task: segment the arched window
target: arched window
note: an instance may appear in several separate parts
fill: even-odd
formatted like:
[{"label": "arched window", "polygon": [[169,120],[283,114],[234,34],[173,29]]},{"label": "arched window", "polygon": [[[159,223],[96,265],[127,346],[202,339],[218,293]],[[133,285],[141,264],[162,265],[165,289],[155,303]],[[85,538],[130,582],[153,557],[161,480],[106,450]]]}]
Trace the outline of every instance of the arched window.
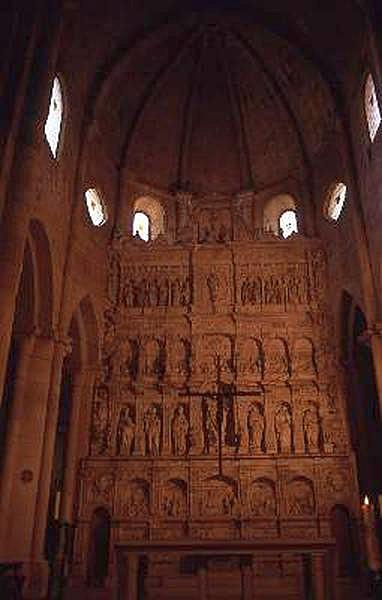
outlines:
[{"label": "arched window", "polygon": [[370,140],[373,142],[381,123],[382,117],[377,95],[374,81],[372,76],[369,72],[366,79],[364,93],[365,113],[368,126]]},{"label": "arched window", "polygon": [[85,193],[85,199],[89,217],[93,225],[99,227],[103,225],[107,220],[107,213],[105,205],[98,191],[93,188],[89,188]]},{"label": "arched window", "polygon": [[285,239],[294,233],[298,233],[298,225],[295,199],[290,194],[280,194],[270,199],[265,206],[263,214],[263,227],[264,231],[272,233],[276,236],[281,237]]},{"label": "arched window", "polygon": [[298,228],[296,210],[286,210],[280,215],[279,220],[279,225],[280,235],[285,239],[289,237],[293,234],[298,233]]},{"label": "arched window", "polygon": [[45,123],[44,132],[51,151],[54,158],[56,158],[59,144],[62,125],[63,109],[63,97],[61,84],[57,76],[55,76],[52,85],[48,115]]},{"label": "arched window", "polygon": [[157,199],[146,196],[137,199],[134,204],[133,215],[133,223],[132,232],[134,236],[138,236],[145,241],[151,241],[156,239],[159,235],[164,234],[164,211],[161,203]]},{"label": "arched window", "polygon": [[346,200],[347,192],[347,188],[345,184],[341,182],[336,182],[335,184],[331,185],[328,191],[326,201],[324,207],[324,213],[327,218],[332,221],[337,221],[341,214]]},{"label": "arched window", "polygon": [[150,240],[150,220],[147,214],[138,211],[134,214],[133,225],[133,236],[139,236],[142,240],[146,242]]}]

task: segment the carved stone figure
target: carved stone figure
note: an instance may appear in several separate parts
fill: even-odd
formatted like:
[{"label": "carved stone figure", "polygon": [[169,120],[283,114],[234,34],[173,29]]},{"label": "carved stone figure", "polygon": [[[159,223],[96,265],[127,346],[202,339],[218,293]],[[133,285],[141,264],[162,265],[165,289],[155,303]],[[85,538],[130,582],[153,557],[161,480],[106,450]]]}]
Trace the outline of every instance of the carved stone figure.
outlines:
[{"label": "carved stone figure", "polygon": [[210,272],[212,273],[209,273],[206,280],[209,294],[209,297],[212,304],[214,306],[217,301],[219,293],[219,279],[218,275],[214,272]]},{"label": "carved stone figure", "polygon": [[120,415],[119,422],[117,430],[117,453],[120,455],[130,456],[132,452],[133,448],[136,427],[133,419],[130,413],[130,409],[131,408],[127,407],[121,410]]},{"label": "carved stone figure", "polygon": [[158,408],[153,404],[148,409],[144,418],[144,430],[146,438],[146,454],[150,456],[159,456],[160,452],[161,428],[161,418],[158,414]]},{"label": "carved stone figure", "polygon": [[270,341],[266,346],[264,353],[264,363],[265,377],[272,380],[281,380],[289,376],[288,367],[288,362],[285,345],[280,339]]},{"label": "carved stone figure", "polygon": [[178,456],[185,455],[187,451],[188,440],[189,434],[189,422],[185,414],[184,410],[184,406],[180,404],[177,409],[174,417],[172,423],[172,438],[173,450],[174,454]]},{"label": "carved stone figure", "polygon": [[281,405],[281,406],[275,416],[274,423],[276,439],[277,444],[278,452],[283,453],[290,453],[292,449],[292,421],[290,407],[285,403]]},{"label": "carved stone figure", "polygon": [[253,453],[263,452],[263,443],[265,424],[264,416],[261,413],[259,405],[256,402],[250,409],[248,414],[247,421],[249,444],[249,451]]},{"label": "carved stone figure", "polygon": [[303,425],[305,442],[306,452],[317,452],[319,451],[321,432],[320,421],[317,409],[316,407],[312,406],[305,411],[303,419]]},{"label": "carved stone figure", "polygon": [[251,514],[255,516],[262,516],[271,517],[275,515],[276,511],[276,502],[274,486],[271,481],[259,480],[253,483],[250,489],[249,496],[249,506]]},{"label": "carved stone figure", "polygon": [[94,402],[93,407],[92,423],[90,432],[91,452],[93,454],[103,454],[107,451],[109,443],[109,426],[108,391],[106,387],[100,386],[97,390],[97,396]]}]

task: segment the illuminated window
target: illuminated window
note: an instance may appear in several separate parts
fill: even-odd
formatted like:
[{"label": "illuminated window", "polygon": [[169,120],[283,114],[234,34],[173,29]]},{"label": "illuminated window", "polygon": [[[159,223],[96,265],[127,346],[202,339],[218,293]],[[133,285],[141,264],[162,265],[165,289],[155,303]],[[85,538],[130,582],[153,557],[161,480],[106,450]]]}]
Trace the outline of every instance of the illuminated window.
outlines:
[{"label": "illuminated window", "polygon": [[133,225],[132,232],[134,236],[140,235],[138,236],[145,241],[153,241],[158,238],[158,236],[164,235],[165,223],[165,215],[163,207],[160,201],[151,196],[141,196],[135,200],[133,207]]},{"label": "illuminated window", "polygon": [[[282,234],[283,230],[281,226],[280,219],[283,214],[287,215],[293,212],[292,219],[294,214],[294,221],[296,230],[297,232],[296,207],[296,202],[293,196],[289,194],[279,194],[268,200],[264,208],[263,215],[263,228],[264,232],[270,233],[276,236],[288,237],[291,234],[286,235]],[[286,217],[283,217],[283,228]]]},{"label": "illuminated window", "polygon": [[281,236],[285,239],[289,237],[293,234],[298,233],[297,216],[295,210],[286,210],[280,215],[279,220],[279,228]]},{"label": "illuminated window", "polygon": [[381,123],[382,118],[381,113],[374,82],[372,75],[369,73],[366,79],[364,94],[365,110],[369,133],[370,138],[371,142],[373,142]]},{"label": "illuminated window", "polygon": [[61,85],[58,77],[54,77],[50,99],[49,110],[44,129],[45,135],[51,151],[54,158],[56,158],[59,144],[63,113],[63,98]]},{"label": "illuminated window", "polygon": [[91,221],[93,225],[99,227],[103,225],[107,220],[107,214],[106,209],[101,197],[96,189],[90,188],[85,193],[85,199],[88,212]]},{"label": "illuminated window", "polygon": [[147,243],[150,239],[150,219],[145,213],[141,212],[137,212],[134,214],[133,225],[133,235],[139,237]]},{"label": "illuminated window", "polygon": [[325,215],[329,220],[333,221],[337,221],[339,218],[343,209],[346,200],[347,192],[347,188],[345,184],[340,182],[331,186],[329,189],[326,202],[324,209]]}]

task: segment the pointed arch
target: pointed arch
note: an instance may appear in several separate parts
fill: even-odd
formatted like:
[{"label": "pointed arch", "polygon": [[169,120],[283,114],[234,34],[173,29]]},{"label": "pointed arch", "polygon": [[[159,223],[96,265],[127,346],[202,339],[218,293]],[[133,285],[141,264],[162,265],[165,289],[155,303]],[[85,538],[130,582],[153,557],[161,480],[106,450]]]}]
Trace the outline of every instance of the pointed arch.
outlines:
[{"label": "pointed arch", "polygon": [[54,304],[53,291],[53,279],[52,258],[51,254],[50,243],[44,227],[40,221],[32,219],[30,223],[29,231],[27,241],[26,251],[30,250],[33,269],[33,282],[35,306],[34,311],[35,325],[43,335],[50,335],[53,327],[53,308]]}]

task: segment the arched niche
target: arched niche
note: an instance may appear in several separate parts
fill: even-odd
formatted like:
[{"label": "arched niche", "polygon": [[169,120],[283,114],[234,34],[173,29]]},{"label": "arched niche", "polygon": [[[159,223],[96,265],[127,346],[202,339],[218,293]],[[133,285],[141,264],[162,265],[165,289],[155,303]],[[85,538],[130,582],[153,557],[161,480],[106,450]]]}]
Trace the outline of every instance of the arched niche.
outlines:
[{"label": "arched niche", "polygon": [[[134,201],[133,208],[132,222],[134,228],[135,215],[144,215],[147,219],[147,227],[148,239],[142,238],[145,241],[154,241],[159,235],[163,235],[165,232],[165,212],[162,203],[157,199],[152,196],[141,196]],[[137,233],[133,230],[133,235]]]},{"label": "arched niche", "polygon": [[280,227],[280,217],[288,212],[292,212],[296,214],[297,208],[296,202],[293,196],[289,194],[278,194],[267,201],[264,207],[263,216],[263,229],[274,234],[276,236],[281,236],[282,238]]},{"label": "arched niche", "polygon": [[109,512],[104,507],[100,507],[94,510],[91,520],[90,525],[88,549],[87,568],[87,583],[89,587],[104,587],[108,573],[109,564],[110,546],[111,520]]}]

